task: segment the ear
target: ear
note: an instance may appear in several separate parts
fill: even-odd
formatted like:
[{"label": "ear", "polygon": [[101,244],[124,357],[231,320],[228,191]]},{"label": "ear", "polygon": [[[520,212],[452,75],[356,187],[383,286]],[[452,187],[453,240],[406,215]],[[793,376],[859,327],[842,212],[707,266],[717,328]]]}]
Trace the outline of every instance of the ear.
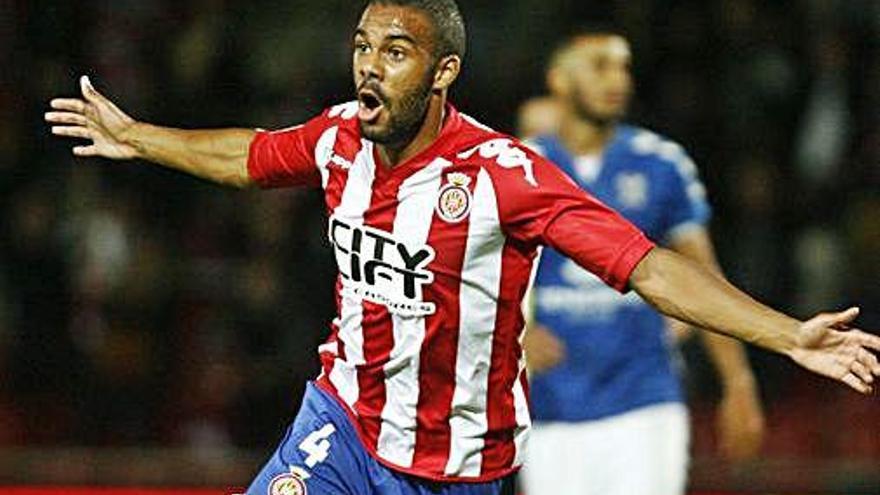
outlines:
[{"label": "ear", "polygon": [[434,79],[433,89],[437,91],[447,90],[457,78],[461,69],[461,58],[457,55],[448,55],[441,58],[436,65]]},{"label": "ear", "polygon": [[570,94],[571,86],[571,82],[570,78],[564,69],[556,65],[548,70],[546,77],[547,88],[551,94],[558,97],[560,96],[564,97]]}]

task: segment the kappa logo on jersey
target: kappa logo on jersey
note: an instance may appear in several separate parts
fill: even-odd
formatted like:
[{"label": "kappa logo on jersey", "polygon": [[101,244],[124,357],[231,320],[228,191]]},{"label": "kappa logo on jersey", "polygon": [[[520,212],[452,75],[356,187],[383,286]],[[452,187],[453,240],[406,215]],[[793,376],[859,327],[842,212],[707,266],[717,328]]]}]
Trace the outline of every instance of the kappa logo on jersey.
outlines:
[{"label": "kappa logo on jersey", "polygon": [[284,473],[273,478],[268,488],[268,495],[307,495],[308,492],[305,481],[296,473]]},{"label": "kappa logo on jersey", "polygon": [[482,158],[491,159],[495,159],[497,164],[505,168],[511,169],[521,167],[524,172],[525,180],[534,187],[539,186],[534,176],[533,163],[525,151],[515,145],[511,139],[498,138],[490,140],[458,155],[459,159],[467,159],[478,153]]},{"label": "kappa logo on jersey", "polygon": [[329,239],[334,248],[341,276],[349,282],[343,290],[345,295],[385,305],[391,313],[410,316],[432,315],[436,310],[435,303],[422,302],[422,287],[433,282],[434,274],[426,268],[435,257],[435,251],[429,245],[409,246],[394,238],[390,233],[366,226],[349,224],[334,215],[329,221]]},{"label": "kappa logo on jersey", "polygon": [[348,170],[353,166],[353,162],[338,154],[335,149],[339,127],[333,126],[324,131],[318,140],[315,147],[315,155],[317,164],[321,167],[329,167],[331,164],[337,166],[343,170]]},{"label": "kappa logo on jersey", "polygon": [[472,202],[472,195],[468,187],[471,182],[471,178],[462,173],[450,173],[447,177],[447,184],[440,189],[436,210],[439,216],[444,220],[451,223],[456,223],[462,221],[470,213]]}]

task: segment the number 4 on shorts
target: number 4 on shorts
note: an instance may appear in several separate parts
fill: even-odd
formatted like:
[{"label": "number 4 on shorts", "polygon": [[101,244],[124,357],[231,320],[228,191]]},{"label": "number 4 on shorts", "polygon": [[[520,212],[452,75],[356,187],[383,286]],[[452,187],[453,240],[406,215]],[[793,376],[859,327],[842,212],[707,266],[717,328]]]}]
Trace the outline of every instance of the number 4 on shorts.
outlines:
[{"label": "number 4 on shorts", "polygon": [[324,461],[329,456],[330,442],[327,438],[336,431],[335,427],[332,423],[328,423],[321,428],[309,434],[299,445],[299,449],[309,455],[304,462],[309,468],[313,468],[317,464]]}]

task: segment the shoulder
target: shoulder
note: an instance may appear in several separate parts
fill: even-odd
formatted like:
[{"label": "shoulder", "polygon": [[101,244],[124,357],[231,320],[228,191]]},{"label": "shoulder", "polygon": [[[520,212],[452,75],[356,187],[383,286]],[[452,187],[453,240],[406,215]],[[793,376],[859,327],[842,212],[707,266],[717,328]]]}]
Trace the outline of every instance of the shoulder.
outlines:
[{"label": "shoulder", "polygon": [[277,136],[282,138],[291,137],[303,137],[308,141],[313,141],[331,132],[335,136],[340,130],[344,129],[349,133],[359,134],[359,129],[356,118],[358,107],[358,101],[353,101],[332,106],[325,109],[305,122],[288,127],[274,130],[258,129],[260,133],[269,136]]},{"label": "shoulder", "polygon": [[304,131],[308,134],[323,134],[330,130],[335,133],[343,130],[359,134],[359,128],[356,117],[358,112],[358,101],[351,101],[334,105],[326,108],[303,124],[295,126],[275,132],[282,132],[304,128]]},{"label": "shoulder", "polygon": [[522,140],[522,144],[523,144],[539,155],[552,160],[556,156],[561,153],[565,153],[565,150],[559,145],[556,137],[552,135],[541,135]]},{"label": "shoulder", "polygon": [[318,116],[314,120],[321,126],[325,128],[335,128],[355,133],[359,135],[359,127],[357,117],[359,106],[359,102],[355,100],[334,105],[327,108]]},{"label": "shoulder", "polygon": [[354,121],[359,109],[359,102],[356,100],[336,104],[325,109],[322,115],[329,120],[350,121]]},{"label": "shoulder", "polygon": [[698,168],[684,147],[674,140],[652,130],[636,126],[622,125],[619,131],[619,136],[617,145],[619,149],[635,159],[639,159],[657,172],[675,174],[687,180],[692,180],[698,178]]}]

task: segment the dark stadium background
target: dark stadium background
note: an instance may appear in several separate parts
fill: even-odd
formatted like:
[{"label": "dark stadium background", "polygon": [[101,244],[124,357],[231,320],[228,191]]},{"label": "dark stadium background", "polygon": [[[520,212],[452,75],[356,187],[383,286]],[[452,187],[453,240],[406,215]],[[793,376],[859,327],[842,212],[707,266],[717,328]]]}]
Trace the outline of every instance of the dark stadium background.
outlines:
[{"label": "dark stadium background", "polygon": [[[321,199],[313,191],[231,192],[143,164],[73,159],[66,141],[50,137],[41,119],[50,97],[75,93],[77,75],[89,74],[96,85],[139,119],[187,127],[238,125],[280,127],[300,122],[326,106],[350,98],[349,37],[361,4],[351,0],[103,0],[0,0],[0,485],[62,485],[233,486],[246,484],[296,411],[304,382],[316,373],[315,351],[331,315],[332,262],[324,241]],[[470,52],[452,100],[463,110],[496,128],[512,131],[518,102],[542,92],[544,58],[561,34],[585,22],[612,21],[626,29],[635,45],[638,92],[631,119],[683,142],[697,160],[715,207],[714,237],[729,278],[759,297],[797,316],[858,303],[864,310],[860,326],[880,330],[880,3],[871,0],[491,1],[461,0],[470,29]],[[719,387],[698,345],[687,344],[688,381],[695,425],[693,489],[756,493],[880,493],[880,397],[866,398],[799,370],[780,357],[750,351],[766,404],[769,434],[760,460],[732,466],[716,458],[713,410]]]}]

